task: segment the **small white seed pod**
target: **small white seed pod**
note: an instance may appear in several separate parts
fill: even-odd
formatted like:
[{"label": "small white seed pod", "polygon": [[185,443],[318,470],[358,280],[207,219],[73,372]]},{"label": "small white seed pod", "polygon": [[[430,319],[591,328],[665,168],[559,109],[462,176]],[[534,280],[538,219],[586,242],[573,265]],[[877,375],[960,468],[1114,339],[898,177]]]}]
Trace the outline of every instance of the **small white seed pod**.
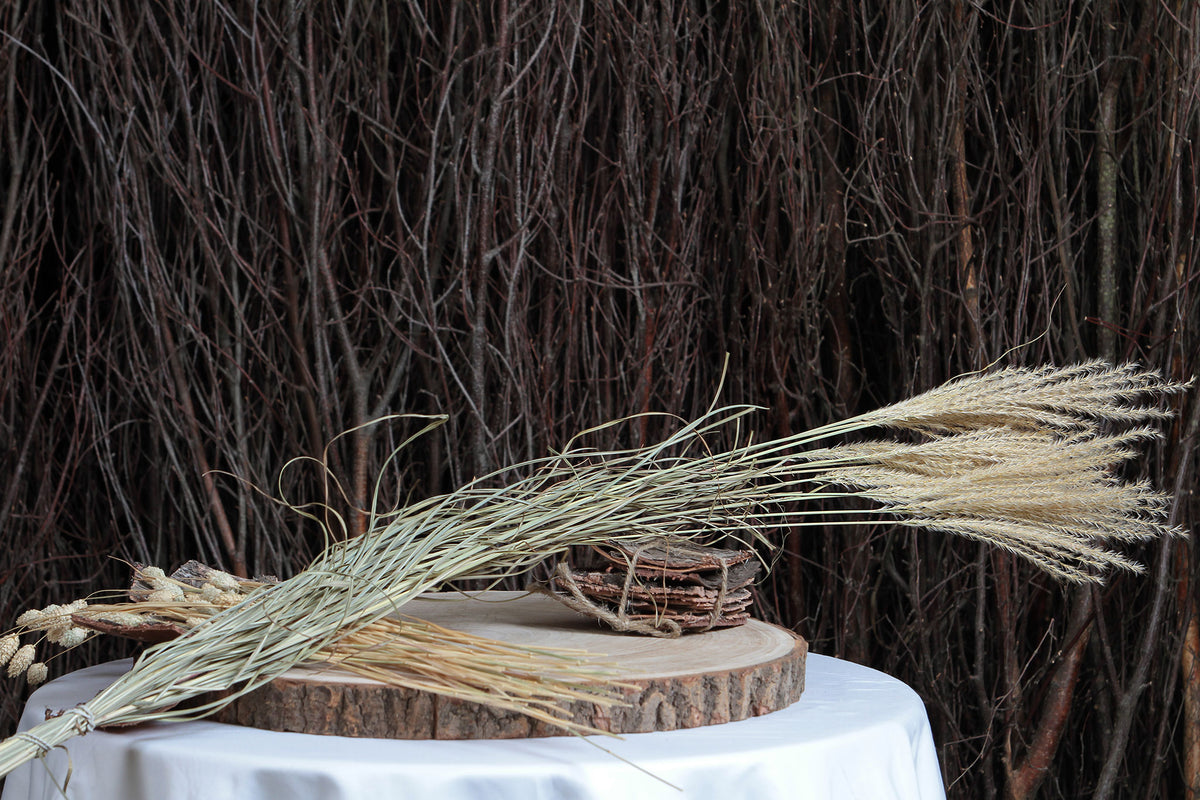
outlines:
[{"label": "small white seed pod", "polygon": [[79,627],[71,627],[58,639],[57,644],[64,648],[69,648],[74,647],[84,642],[89,636],[91,632],[87,629]]},{"label": "small white seed pod", "polygon": [[169,589],[159,589],[150,592],[146,599],[149,603],[170,603],[175,602],[179,599],[182,599],[182,592],[178,596]]},{"label": "small white seed pod", "polygon": [[52,604],[41,610],[41,617],[34,627],[46,630],[51,630],[66,627],[71,624],[69,607],[56,604]]},{"label": "small white seed pod", "polygon": [[214,602],[218,605],[224,606],[226,607],[235,605],[245,599],[245,596],[234,592],[221,592],[215,600]]},{"label": "small white seed pod", "polygon": [[46,629],[46,639],[52,643],[60,643],[63,638],[72,628],[69,618],[64,618],[61,622]]},{"label": "small white seed pod", "polygon": [[42,610],[30,609],[21,614],[16,621],[16,626],[30,628],[35,627],[40,623],[44,616]]},{"label": "small white seed pod", "polygon": [[7,666],[7,674],[9,678],[14,678],[23,673],[35,660],[35,646],[31,644],[26,644],[18,649]]},{"label": "small white seed pod", "polygon": [[7,664],[17,651],[19,647],[19,637],[15,634],[10,634],[0,639],[0,668]]},{"label": "small white seed pod", "polygon": [[154,566],[142,567],[138,574],[138,578],[146,583],[150,583],[155,580],[166,578],[165,572],[160,568]]},{"label": "small white seed pod", "polygon": [[35,686],[41,684],[46,680],[48,673],[48,669],[46,664],[42,662],[37,662],[32,664],[27,668],[26,675],[27,683],[31,686]]},{"label": "small white seed pod", "polygon": [[232,575],[218,570],[213,570],[208,576],[209,582],[222,591],[231,592],[239,592],[239,583]]}]

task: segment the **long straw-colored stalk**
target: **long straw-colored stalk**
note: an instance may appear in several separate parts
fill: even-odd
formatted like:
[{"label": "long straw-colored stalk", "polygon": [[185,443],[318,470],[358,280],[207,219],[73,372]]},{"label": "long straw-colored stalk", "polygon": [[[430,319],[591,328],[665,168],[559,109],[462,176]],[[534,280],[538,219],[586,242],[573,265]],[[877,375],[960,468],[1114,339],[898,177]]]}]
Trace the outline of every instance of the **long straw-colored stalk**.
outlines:
[{"label": "long straw-colored stalk", "polygon": [[[1166,413],[1141,401],[1183,389],[1135,366],[1091,363],[1068,368],[1008,369],[963,378],[907,401],[846,421],[779,440],[745,443],[717,453],[707,449],[707,440],[742,423],[749,407],[717,409],[654,446],[613,452],[586,449],[577,441],[559,456],[515,467],[529,476],[496,489],[497,474],[390,514],[374,513],[368,534],[329,546],[308,569],[288,581],[264,588],[178,639],[145,651],[132,670],[81,707],[0,744],[0,774],[97,724],[130,723],[209,713],[227,699],[184,711],[163,709],[210,691],[249,692],[297,664],[318,660],[342,639],[448,580],[511,575],[572,546],[665,534],[689,537],[756,536],[767,527],[814,525],[811,503],[849,494],[878,501],[879,509],[859,513],[876,520],[923,526],[996,544],[1067,580],[1098,580],[1108,568],[1138,568],[1104,543],[1176,534],[1162,522],[1166,499],[1143,483],[1124,484],[1114,470]],[[877,427],[906,430],[924,438],[918,442],[870,442],[805,451],[813,442]]]}]

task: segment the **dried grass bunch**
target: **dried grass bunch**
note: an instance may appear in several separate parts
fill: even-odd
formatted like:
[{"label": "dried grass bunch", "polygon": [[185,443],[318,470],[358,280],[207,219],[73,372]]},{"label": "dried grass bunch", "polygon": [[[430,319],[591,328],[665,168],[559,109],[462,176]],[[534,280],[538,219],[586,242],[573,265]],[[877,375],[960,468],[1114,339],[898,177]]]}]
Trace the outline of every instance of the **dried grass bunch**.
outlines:
[{"label": "dried grass bunch", "polygon": [[[451,580],[511,576],[572,546],[664,535],[706,539],[747,536],[769,545],[764,530],[828,523],[823,501],[850,496],[875,500],[879,507],[845,514],[949,532],[1002,546],[1066,581],[1099,581],[1109,568],[1141,569],[1106,545],[1180,533],[1163,522],[1167,499],[1143,482],[1124,483],[1116,470],[1169,414],[1148,402],[1186,388],[1133,365],[1112,366],[1097,362],[1067,368],[1013,368],[967,376],[903,402],[849,420],[778,440],[740,443],[716,453],[706,445],[718,432],[738,432],[751,407],[718,408],[656,445],[612,452],[586,447],[582,433],[561,454],[517,467],[528,476],[498,488],[489,475],[448,494],[385,513],[373,507],[368,534],[332,544],[302,573],[286,581],[258,586],[235,605],[215,611],[174,640],[146,650],[131,671],[86,703],[0,744],[0,776],[47,749],[100,725],[201,716],[299,664],[338,659],[356,639],[396,640],[396,650],[373,661],[380,670],[414,658],[406,632],[420,626],[378,627],[413,597]],[[902,430],[911,441],[866,441],[812,450],[813,443],[874,428]],[[226,699],[184,709],[176,704],[212,692],[227,692]],[[459,667],[444,661],[429,678],[435,683]],[[436,641],[451,648],[467,640],[450,631]],[[489,694],[481,699],[523,704],[521,697]]]},{"label": "dried grass bunch", "polygon": [[[598,733],[564,717],[564,706],[579,699],[606,706],[618,702],[607,690],[613,686],[613,672],[577,651],[514,645],[447,629],[407,615],[380,618],[342,637],[315,655],[313,662],[396,686],[421,690],[513,710],[578,733]],[[47,666],[34,660],[36,644],[18,645],[20,634],[43,634],[46,641],[66,649],[78,645],[97,631],[151,643],[167,642],[185,634],[278,580],[245,580],[195,562],[189,562],[169,576],[157,567],[135,567],[133,586],[125,598],[112,598],[107,602],[78,600],[69,605],[26,611],[18,620],[18,631],[0,640],[0,665],[9,660],[9,678],[25,670],[27,683],[36,684],[45,679]]]}]

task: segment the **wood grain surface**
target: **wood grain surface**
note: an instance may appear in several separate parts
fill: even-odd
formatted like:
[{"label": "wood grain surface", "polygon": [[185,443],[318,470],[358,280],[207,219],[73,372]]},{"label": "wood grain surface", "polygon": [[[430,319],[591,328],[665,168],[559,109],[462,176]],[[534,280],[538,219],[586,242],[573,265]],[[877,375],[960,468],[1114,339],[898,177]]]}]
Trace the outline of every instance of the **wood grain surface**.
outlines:
[{"label": "wood grain surface", "polygon": [[[626,704],[606,708],[590,702],[576,702],[567,707],[574,721],[615,733],[658,731],[724,723],[778,710],[798,700],[803,690],[807,642],[784,629],[754,619],[745,625],[672,639],[660,639],[610,632],[543,595],[492,591],[467,597],[460,594],[426,595],[403,608],[404,613],[444,626],[513,643],[585,650],[601,663],[618,666],[618,679],[631,687],[623,691]],[[235,701],[217,717],[220,721],[273,730],[359,737],[418,739],[475,739],[559,736],[563,730],[515,713],[408,689],[392,687],[328,668],[305,667],[289,671],[275,681]]]}]

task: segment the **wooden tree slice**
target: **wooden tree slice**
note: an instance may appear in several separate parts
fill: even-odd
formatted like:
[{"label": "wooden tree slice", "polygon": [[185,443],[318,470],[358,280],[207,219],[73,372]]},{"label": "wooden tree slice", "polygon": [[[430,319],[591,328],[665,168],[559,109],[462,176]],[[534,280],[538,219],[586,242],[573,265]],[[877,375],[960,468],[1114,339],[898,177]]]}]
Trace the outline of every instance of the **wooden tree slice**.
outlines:
[{"label": "wooden tree slice", "polygon": [[[512,592],[484,592],[469,598],[459,594],[427,595],[404,607],[403,613],[446,627],[517,644],[584,650],[595,655],[597,662],[618,665],[627,705],[604,707],[588,702],[577,702],[568,707],[575,722],[615,733],[659,731],[723,723],[776,711],[798,700],[803,690],[807,644],[803,639],[782,628],[753,619],[743,626],[665,640],[615,633],[541,595]],[[552,736],[564,733],[560,728],[531,720],[523,715],[414,690],[392,687],[328,668],[303,667],[289,671],[271,683],[234,701],[216,717],[220,721],[265,729],[358,737],[413,739],[480,739]]]}]

